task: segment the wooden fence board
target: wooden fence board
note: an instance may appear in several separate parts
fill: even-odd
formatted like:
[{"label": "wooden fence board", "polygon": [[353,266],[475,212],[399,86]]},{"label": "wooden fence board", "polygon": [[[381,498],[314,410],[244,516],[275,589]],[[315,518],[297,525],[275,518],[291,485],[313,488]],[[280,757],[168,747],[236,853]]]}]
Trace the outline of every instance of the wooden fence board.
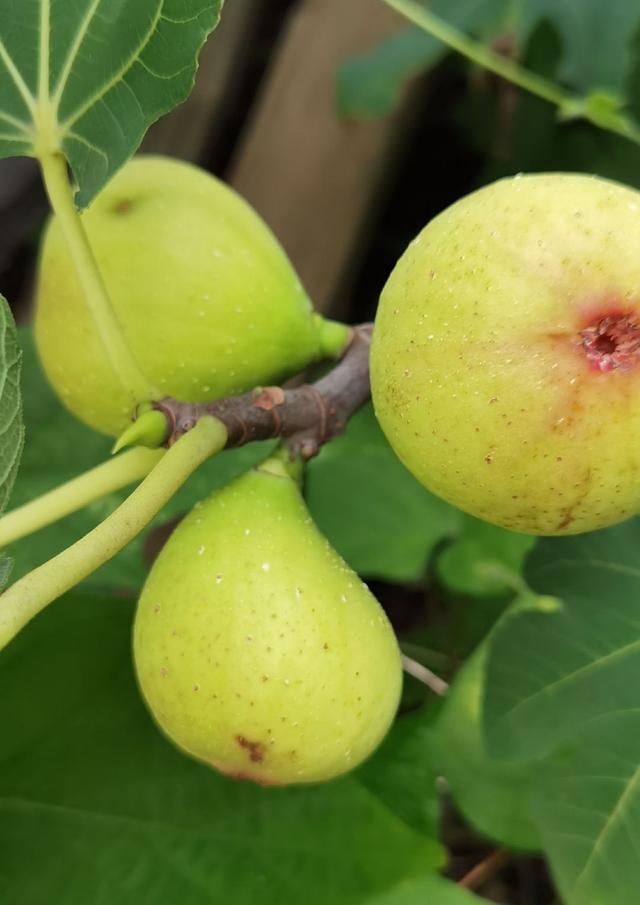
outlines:
[{"label": "wooden fence board", "polygon": [[195,86],[189,98],[180,106],[152,126],[144,141],[142,150],[147,153],[161,153],[202,164],[211,156],[212,148],[220,138],[219,132],[224,120],[222,113],[231,93],[231,86],[239,76],[244,63],[249,55],[247,46],[250,42],[255,18],[264,8],[265,0],[228,0],[224,5],[220,22],[201,52]]},{"label": "wooden fence board", "polygon": [[239,142],[229,176],[231,183],[255,206],[280,238],[319,310],[339,312],[342,306],[335,297],[357,255],[363,228],[382,182],[398,132],[402,110],[383,120],[363,122],[346,121],[338,116],[334,104],[336,68],[344,58],[372,46],[402,26],[401,18],[376,0],[302,0],[291,13],[243,136]]}]

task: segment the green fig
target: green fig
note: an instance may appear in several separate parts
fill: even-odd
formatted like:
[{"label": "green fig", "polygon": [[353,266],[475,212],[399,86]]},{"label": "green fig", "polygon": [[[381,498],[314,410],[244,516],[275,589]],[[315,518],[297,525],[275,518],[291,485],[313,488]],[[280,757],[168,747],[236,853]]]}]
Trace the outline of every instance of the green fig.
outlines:
[{"label": "green fig", "polygon": [[173,533],[153,566],[138,604],[134,630],[134,658],[141,692],[161,729],[182,749],[224,773],[265,785],[315,782],[330,779],[355,767],[374,750],[389,728],[398,706],[402,677],[399,650],[392,629],[379,603],[313,524],[296,481],[279,458],[271,458],[198,505]]},{"label": "green fig", "polygon": [[[242,198],[218,179],[190,164],[165,158],[140,156],[127,163],[81,217],[125,341],[138,368],[159,396],[170,395],[193,402],[235,394],[295,373],[315,359],[339,352],[346,340],[346,328],[318,317],[285,253],[265,223]],[[111,367],[105,348],[80,288],[59,222],[54,217],[47,228],[39,262],[35,335],[38,351],[49,380],[65,405],[81,420],[103,433],[117,437],[129,422],[132,409],[142,401]]]},{"label": "green fig", "polygon": [[429,223],[400,258],[382,293],[372,340],[371,379],[376,416],[400,459],[426,487],[463,510],[506,528],[530,534],[568,534],[603,528],[640,511],[640,193],[612,182],[577,174],[542,174],[503,179],[460,200]]}]

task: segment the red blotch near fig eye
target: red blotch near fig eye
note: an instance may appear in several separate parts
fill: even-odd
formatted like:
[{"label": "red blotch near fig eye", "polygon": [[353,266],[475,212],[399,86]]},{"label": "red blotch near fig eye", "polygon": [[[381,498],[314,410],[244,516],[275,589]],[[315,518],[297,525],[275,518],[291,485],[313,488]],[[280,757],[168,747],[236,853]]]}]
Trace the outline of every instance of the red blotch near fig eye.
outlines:
[{"label": "red blotch near fig eye", "polygon": [[616,370],[627,372],[637,369],[640,365],[640,315],[636,310],[603,306],[598,312],[591,312],[589,319],[578,333],[576,345],[585,356],[591,369],[604,374]]}]

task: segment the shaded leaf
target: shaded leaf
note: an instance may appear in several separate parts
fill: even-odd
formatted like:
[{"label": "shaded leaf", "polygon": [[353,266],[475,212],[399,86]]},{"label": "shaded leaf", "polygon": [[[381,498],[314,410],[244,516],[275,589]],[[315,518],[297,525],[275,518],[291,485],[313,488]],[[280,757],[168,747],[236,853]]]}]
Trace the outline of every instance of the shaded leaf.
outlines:
[{"label": "shaded leaf", "polygon": [[380,895],[368,900],[368,905],[479,905],[487,900],[479,898],[447,879],[433,875],[427,875],[418,879],[405,882],[398,887]]},{"label": "shaded leaf", "polygon": [[[587,94],[596,91],[607,91],[622,97],[632,62],[632,41],[637,30],[640,26],[640,8],[627,0],[611,0],[606,5],[599,0],[582,0],[578,3],[559,2],[555,0],[520,0],[521,9],[518,31],[527,37],[543,19],[550,21],[558,31],[563,43],[562,63],[559,74],[562,80],[580,93]],[[597,53],[592,52],[597,46]]]},{"label": "shaded leaf", "polygon": [[640,848],[640,707],[626,712],[616,712],[596,720],[574,737],[561,756],[541,770],[534,805],[553,872],[566,905],[599,905],[610,902],[616,905],[636,905],[638,898],[638,852]]},{"label": "shaded leaf", "polygon": [[337,75],[336,94],[337,110],[341,116],[362,118],[383,116],[393,110],[400,100],[407,81],[438,63],[447,52],[447,48],[429,35],[414,27],[409,27],[392,36],[367,53],[349,58],[339,67]]},{"label": "shaded leaf", "polygon": [[512,532],[468,516],[463,515],[459,536],[442,552],[437,561],[437,571],[442,582],[452,590],[475,596],[479,596],[502,593],[513,589],[523,568],[525,558],[535,544],[535,538]]},{"label": "shaded leaf", "polygon": [[130,659],[131,606],[128,601],[73,595],[52,605],[0,654],[0,686],[7,691],[0,700],[0,869],[4,899],[26,905],[100,905],[115,901],[124,905],[183,903],[193,905],[294,902],[301,898],[313,905],[362,903],[412,877],[434,870],[443,860],[437,841],[414,831],[387,807],[380,792],[384,771],[380,772],[376,795],[354,775],[324,785],[286,789],[265,789],[223,777],[174,749],[153,725],[136,690]]},{"label": "shaded leaf", "polygon": [[[525,56],[528,41],[541,23],[550,23],[562,43],[562,56],[558,79],[579,94],[589,97],[588,104],[599,106],[602,98],[607,97],[608,112],[603,122],[621,123],[620,114],[611,115],[611,103],[618,110],[629,103],[629,91],[634,85],[636,60],[634,41],[640,27],[640,8],[627,0],[615,0],[605,5],[598,0],[584,0],[578,4],[553,0],[450,0],[434,0],[428,5],[433,13],[461,31],[474,35],[487,44],[496,37],[507,36],[514,40],[521,58]],[[341,113],[356,116],[378,116],[390,112],[399,100],[406,82],[417,74],[428,71],[448,52],[447,48],[422,30],[410,28],[386,40],[367,53],[347,60],[338,72],[337,103]]]},{"label": "shaded leaf", "polygon": [[[400,100],[405,83],[416,75],[426,71],[438,63],[450,51],[447,47],[419,28],[411,26],[400,31],[366,53],[346,59],[337,72],[337,108],[342,115],[360,117],[380,116],[390,112]],[[508,0],[434,0],[429,5],[432,12],[458,28],[468,31],[481,27],[494,32],[508,5]]]},{"label": "shaded leaf", "polygon": [[422,575],[434,546],[443,538],[455,532],[460,518],[459,512],[424,489],[401,464],[384,437],[369,404],[351,420],[345,434],[328,444],[310,465],[305,491],[310,510],[319,527],[354,570],[366,575],[396,580],[414,580]]},{"label": "shaded leaf", "polygon": [[553,751],[558,745],[596,717],[640,706],[637,677],[640,673],[640,520],[636,519],[598,533],[541,541],[529,560],[528,579],[535,591],[548,597],[539,599],[528,608],[516,609],[500,622],[490,640],[485,721],[489,748],[499,756],[528,759]]},{"label": "shaded leaf", "polygon": [[222,0],[19,0],[0,0],[0,157],[22,155],[36,156],[61,150],[70,163],[79,186],[78,204],[85,207],[105,183],[136,149],[150,124],[185,98],[192,87],[198,51],[217,21]]},{"label": "shaded leaf", "polygon": [[446,780],[456,803],[467,819],[481,832],[510,847],[525,849],[540,849],[540,838],[531,810],[531,787],[538,769],[537,765],[506,764],[491,757],[485,747],[482,723],[482,715],[487,647],[485,642],[464,665],[452,684],[434,728],[440,770]]},{"label": "shaded leaf", "polygon": [[437,837],[440,819],[439,804],[436,792],[436,765],[432,711],[422,710],[398,718],[393,728],[374,757],[367,761],[357,772],[358,779],[381,799],[396,814],[409,826],[428,836]]},{"label": "shaded leaf", "polygon": [[491,747],[499,756],[530,760],[540,754],[556,755],[540,766],[532,792],[533,809],[554,874],[568,905],[594,905],[615,900],[616,905],[633,905],[637,900],[637,853],[640,848],[640,702],[637,679],[640,667],[640,520],[636,520],[590,535],[542,541],[530,559],[528,579],[537,592],[555,595],[556,605],[517,609],[498,625],[491,640],[484,728]]}]

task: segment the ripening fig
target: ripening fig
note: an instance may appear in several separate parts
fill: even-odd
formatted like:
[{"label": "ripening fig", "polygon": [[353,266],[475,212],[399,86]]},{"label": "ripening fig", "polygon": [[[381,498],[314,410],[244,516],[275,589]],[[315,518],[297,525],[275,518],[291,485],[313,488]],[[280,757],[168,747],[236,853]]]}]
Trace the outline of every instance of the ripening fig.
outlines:
[{"label": "ripening fig", "polygon": [[359,764],[380,743],[396,713],[401,686],[400,656],[395,636],[379,603],[314,526],[296,482],[280,459],[270,459],[198,505],[173,533],[154,564],[139,601],[134,628],[134,657],[141,691],[160,728],[183,750],[229,775],[268,785],[321,781],[340,775]]},{"label": "ripening fig", "polygon": [[505,179],[471,194],[440,214],[413,241],[398,262],[383,291],[375,325],[371,355],[373,396],[377,417],[400,459],[426,487],[465,511],[510,529],[533,534],[568,534],[597,529],[620,521],[640,510],[640,194],[611,181],[575,174],[541,174]]},{"label": "ripening fig", "polygon": [[[139,368],[160,397],[168,395],[194,402],[240,392],[298,371],[310,361],[337,352],[346,339],[346,328],[324,321],[314,311],[286,255],[264,222],[240,196],[213,176],[189,164],[166,158],[140,156],[127,163],[81,217],[126,344]],[[80,419],[100,431],[116,436],[127,426],[132,410],[140,401],[112,367],[103,342],[78,283],[59,223],[53,218],[46,232],[39,264],[35,334],[39,354],[50,382],[66,406]]]}]

